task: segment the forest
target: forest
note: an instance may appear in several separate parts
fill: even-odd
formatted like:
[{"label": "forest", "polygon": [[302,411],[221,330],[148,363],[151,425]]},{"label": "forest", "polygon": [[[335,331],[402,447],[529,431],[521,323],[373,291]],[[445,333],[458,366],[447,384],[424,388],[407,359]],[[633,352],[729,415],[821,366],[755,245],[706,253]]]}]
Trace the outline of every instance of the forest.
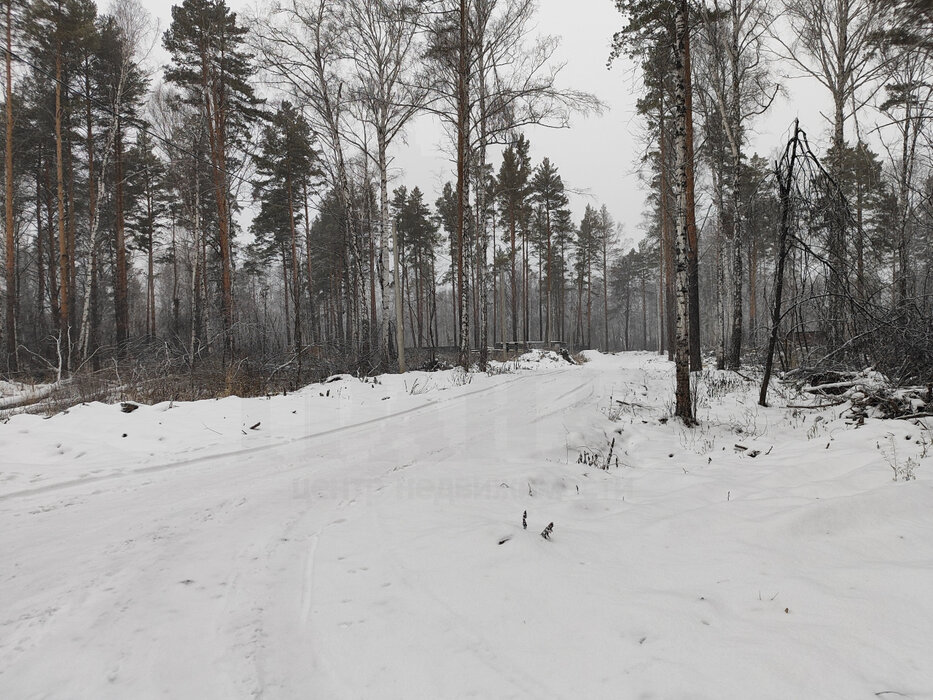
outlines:
[{"label": "forest", "polygon": [[2,240],[0,251],[0,698],[89,699],[691,698],[695,700],[933,699],[933,0],[100,0],[0,0],[4,28]]},{"label": "forest", "polygon": [[[8,378],[84,383],[101,389],[134,382],[151,399],[288,389],[337,372],[368,374],[453,363],[484,368],[491,356],[518,347],[665,352],[677,367],[677,415],[691,421],[690,375],[707,363],[736,370],[749,363],[771,372],[876,369],[898,384],[928,384],[933,378],[933,45],[933,8],[927,0],[616,0],[618,31],[607,28],[607,60],[637,64],[645,209],[643,232],[623,232],[610,213],[615,203],[589,203],[578,221],[569,206],[572,188],[546,153],[535,152],[533,129],[585,124],[585,116],[605,109],[598,97],[562,83],[558,39],[536,33],[534,0],[269,0],[243,17],[221,0],[186,0],[172,9],[170,26],[162,33],[138,0],[115,0],[104,9],[89,0],[5,1],[3,320],[0,371]],[[395,174],[390,164],[415,120],[429,117],[444,126],[452,172],[437,196]],[[760,155],[750,146],[755,125],[801,75],[818,85],[827,107],[823,124],[788,123],[784,140]],[[157,47],[169,57],[165,66],[150,60]]]}]

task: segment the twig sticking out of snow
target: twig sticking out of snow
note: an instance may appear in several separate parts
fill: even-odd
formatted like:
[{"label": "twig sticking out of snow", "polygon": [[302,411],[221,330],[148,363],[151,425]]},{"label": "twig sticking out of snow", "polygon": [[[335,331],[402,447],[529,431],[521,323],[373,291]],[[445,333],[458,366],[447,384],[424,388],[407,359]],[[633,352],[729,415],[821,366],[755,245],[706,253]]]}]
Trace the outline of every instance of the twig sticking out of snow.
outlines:
[{"label": "twig sticking out of snow", "polygon": [[522,520],[523,530],[527,530],[527,511],[526,509],[523,513]]},{"label": "twig sticking out of snow", "polygon": [[549,540],[554,527],[554,523],[552,522],[542,531],[541,535],[544,539]]}]

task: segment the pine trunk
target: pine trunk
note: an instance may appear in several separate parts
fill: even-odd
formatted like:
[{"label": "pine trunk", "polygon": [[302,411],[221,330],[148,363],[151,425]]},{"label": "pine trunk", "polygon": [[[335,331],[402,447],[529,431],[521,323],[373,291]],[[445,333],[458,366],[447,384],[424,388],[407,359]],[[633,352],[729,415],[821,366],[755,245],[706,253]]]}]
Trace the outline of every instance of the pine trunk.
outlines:
[{"label": "pine trunk", "polygon": [[514,342],[518,337],[517,296],[516,277],[516,229],[515,214],[510,207],[509,218],[510,246],[510,269],[511,307],[512,339]]},{"label": "pine trunk", "polygon": [[302,368],[303,340],[302,335],[301,300],[299,251],[295,213],[294,192],[290,169],[288,165],[289,173],[286,184],[289,214],[290,235],[291,273],[292,299],[294,319],[293,341],[297,367],[296,372],[296,381],[300,384]]},{"label": "pine trunk", "polygon": [[6,137],[5,160],[5,232],[6,322],[5,326],[6,332],[7,368],[14,373],[18,368],[16,318],[16,262],[14,217],[13,206],[13,142],[12,77],[11,61],[12,55],[12,0],[7,0],[6,25],[6,48],[5,57],[6,79]]},{"label": "pine trunk", "polygon": [[147,334],[150,341],[156,336],[156,313],[154,271],[154,253],[153,204],[152,183],[149,177],[148,167],[147,165],[146,198],[147,244],[147,305],[148,309]]},{"label": "pine trunk", "polygon": [[741,365],[741,351],[743,331],[743,257],[741,187],[741,149],[742,135],[741,92],[739,54],[739,17],[740,7],[734,6],[733,13],[731,44],[731,94],[730,117],[732,161],[731,168],[732,230],[731,234],[732,250],[732,323],[728,365],[730,369],[738,369]]},{"label": "pine trunk", "polygon": [[395,307],[396,343],[398,355],[398,370],[401,374],[406,372],[403,303],[404,289],[400,273],[399,250],[397,227],[393,224],[392,229],[393,258]]},{"label": "pine trunk", "polygon": [[317,323],[315,322],[317,317],[314,292],[312,257],[312,247],[307,182],[303,182],[302,187],[304,214],[305,254],[307,284],[309,299],[309,312],[310,316],[309,323],[309,342],[314,342]]},{"label": "pine trunk", "polygon": [[[845,340],[845,307],[843,296],[845,290],[844,279],[844,271],[846,246],[845,205],[840,201],[832,205],[834,209],[830,214],[829,239],[828,245],[829,259],[828,286],[829,300],[829,337],[831,347],[836,348]],[[833,140],[832,146],[835,152],[835,162],[832,169],[836,181],[841,183],[844,172],[844,93],[840,90],[833,95],[834,105]],[[845,22],[839,21],[839,33],[836,38],[839,43],[839,56],[846,56],[847,36]]]},{"label": "pine trunk", "polygon": [[221,260],[221,293],[223,352],[224,362],[233,362],[235,349],[234,336],[234,321],[230,224],[227,199],[225,127],[226,119],[222,100],[217,92],[223,89],[223,85],[217,85],[217,76],[210,75],[209,59],[202,49],[201,62],[201,70],[203,101],[208,130],[213,186],[218,217],[219,249]]},{"label": "pine trunk", "polygon": [[469,85],[469,65],[468,0],[460,0],[458,75],[458,87],[457,108],[458,114],[457,137],[457,231],[458,249],[457,253],[458,307],[458,315],[460,323],[459,336],[459,353],[458,362],[461,367],[468,368],[470,363],[470,349],[468,307],[464,282],[464,250],[466,242],[466,217],[469,199],[468,193]]},{"label": "pine trunk", "polygon": [[118,115],[115,128],[116,132],[114,144],[115,200],[115,250],[116,266],[114,283],[115,323],[117,351],[123,353],[128,337],[128,329],[129,321],[127,291],[127,263],[125,237],[122,135],[120,120]]},{"label": "pine trunk", "polygon": [[545,293],[545,324],[544,339],[546,343],[550,343],[551,323],[551,293],[552,275],[551,232],[550,209],[546,202],[545,206],[546,222],[546,267],[545,272],[546,276]]},{"label": "pine trunk", "polygon": [[[56,177],[58,218],[57,225],[58,231],[59,277],[58,292],[59,290],[58,319],[59,343],[69,343],[69,331],[68,327],[70,315],[69,274],[69,249],[65,225],[65,204],[62,125],[63,118],[62,107],[62,65],[61,46],[59,45],[56,55],[55,115],[56,149]],[[62,370],[68,372],[68,353],[64,353]]]},{"label": "pine trunk", "polygon": [[[611,350],[609,343],[609,327],[608,304],[608,287],[609,283],[608,276],[608,266],[607,262],[608,254],[608,232],[604,232],[605,238],[603,243],[602,252],[603,287],[604,315],[604,335],[605,351],[608,352]],[[626,349],[628,349],[628,345],[626,340]]]}]

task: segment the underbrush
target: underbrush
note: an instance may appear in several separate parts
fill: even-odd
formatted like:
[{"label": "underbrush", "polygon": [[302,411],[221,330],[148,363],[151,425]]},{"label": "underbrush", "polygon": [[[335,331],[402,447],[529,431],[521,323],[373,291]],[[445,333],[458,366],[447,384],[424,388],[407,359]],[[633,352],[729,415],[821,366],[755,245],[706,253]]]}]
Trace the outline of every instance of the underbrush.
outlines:
[{"label": "underbrush", "polygon": [[[376,376],[385,370],[371,354],[360,358],[344,357],[339,347],[310,346],[302,358],[300,370],[294,354],[271,353],[264,355],[252,354],[229,363],[217,355],[192,358],[184,347],[167,343],[140,343],[105,357],[99,356],[84,363],[68,374],[40,358],[24,370],[0,392],[0,418],[23,412],[53,415],[78,404],[94,402],[114,403],[124,401],[146,404],[191,401],[237,396],[245,398],[288,393],[335,375],[347,374],[362,378]],[[473,374],[455,366],[457,353],[425,349],[409,352],[408,365],[410,369],[428,372],[452,371],[450,381],[455,387],[471,384]],[[494,353],[501,361],[489,362],[487,374],[513,374],[522,352]],[[408,391],[416,395],[426,390],[426,383],[415,381]]]},{"label": "underbrush", "polygon": [[192,357],[184,349],[165,343],[131,348],[134,352],[86,362],[65,377],[58,368],[38,365],[25,369],[10,386],[21,388],[17,395],[8,397],[0,409],[0,415],[24,412],[52,415],[80,403],[129,401],[148,404],[170,401],[192,401],[230,396],[251,397],[287,393],[335,374],[346,373],[361,376],[375,373],[373,364],[365,360],[340,360],[335,352],[326,352],[313,347],[303,359],[300,369],[294,355],[249,356],[225,363],[220,356]]}]

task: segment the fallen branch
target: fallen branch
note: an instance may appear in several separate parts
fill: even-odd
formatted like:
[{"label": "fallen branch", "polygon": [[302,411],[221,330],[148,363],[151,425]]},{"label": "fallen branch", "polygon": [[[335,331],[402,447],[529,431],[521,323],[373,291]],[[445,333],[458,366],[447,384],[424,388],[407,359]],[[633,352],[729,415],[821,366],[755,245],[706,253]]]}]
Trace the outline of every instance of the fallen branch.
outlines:
[{"label": "fallen branch", "polygon": [[838,406],[846,403],[849,399],[843,399],[841,400],[814,405],[792,404],[787,404],[785,408],[802,409],[818,409]]},{"label": "fallen branch", "polygon": [[828,393],[843,393],[838,390],[842,390],[852,388],[858,385],[859,381],[841,381],[811,386],[805,386],[801,388],[801,392],[808,393],[816,393],[825,394],[829,390],[837,390]]}]

